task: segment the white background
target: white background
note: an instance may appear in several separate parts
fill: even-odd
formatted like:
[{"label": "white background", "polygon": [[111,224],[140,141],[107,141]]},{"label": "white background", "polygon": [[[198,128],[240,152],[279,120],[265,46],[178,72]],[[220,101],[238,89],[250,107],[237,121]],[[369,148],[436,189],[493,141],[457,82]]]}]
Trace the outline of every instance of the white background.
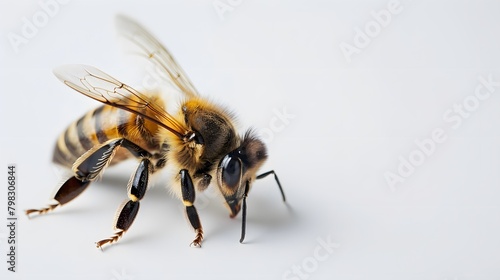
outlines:
[{"label": "white background", "polygon": [[[16,46],[8,40],[15,34],[22,36],[23,25],[44,11],[37,1],[1,1],[1,69],[0,164],[7,182],[6,165],[17,164],[18,186],[18,273],[7,272],[6,264],[0,264],[1,279],[283,279],[374,279],[465,280],[500,279],[500,87],[495,86],[489,96],[480,101],[473,95],[482,78],[500,82],[500,5],[498,1],[399,1],[399,10],[386,26],[374,31],[369,43],[347,59],[339,45],[355,45],[356,30],[375,25],[372,13],[387,9],[388,1],[271,1],[228,1],[234,5],[230,11],[218,13],[213,1],[72,1],[63,5],[25,42]],[[248,200],[247,238],[245,244],[238,244],[241,217],[231,220],[220,200],[199,194],[197,203],[206,234],[202,249],[188,247],[194,235],[185,219],[180,201],[170,196],[161,177],[146,195],[135,223],[119,243],[99,251],[93,242],[109,236],[116,207],[126,198],[125,185],[135,162],[109,169],[102,181],[94,184],[77,200],[49,215],[28,220],[20,210],[44,205],[62,176],[50,163],[55,139],[69,123],[99,104],[65,87],[52,75],[52,69],[60,64],[79,63],[91,64],[140,89],[142,79],[134,74],[133,65],[124,60],[115,41],[113,19],[118,12],[134,17],[149,29],[171,50],[201,93],[237,112],[242,128],[273,129],[272,138],[267,135],[270,158],[261,171],[273,169],[278,173],[288,198],[288,206],[284,205],[272,177],[256,182]],[[445,138],[425,158],[415,142],[430,138],[437,128]],[[412,156],[418,164],[391,188],[386,179],[388,172],[398,175],[398,167]],[[5,257],[8,237],[6,226],[0,226],[0,253]],[[467,100],[468,109],[459,123],[453,107]],[[6,182],[0,193],[0,217],[6,216]],[[282,123],[275,113],[284,111],[295,116]],[[321,240],[333,242],[336,248],[328,251],[321,247]]]}]

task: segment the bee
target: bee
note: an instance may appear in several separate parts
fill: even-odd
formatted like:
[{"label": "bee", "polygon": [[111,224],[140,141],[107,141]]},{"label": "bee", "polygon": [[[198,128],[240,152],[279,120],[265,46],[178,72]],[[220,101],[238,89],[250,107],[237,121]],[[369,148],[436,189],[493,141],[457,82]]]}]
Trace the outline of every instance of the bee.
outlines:
[{"label": "bee", "polygon": [[174,113],[167,112],[168,104],[158,92],[142,93],[94,67],[85,65],[63,65],[54,70],[55,76],[72,89],[104,104],[72,123],[58,138],[53,155],[53,162],[71,169],[73,175],[59,187],[48,206],[42,208],[25,210],[28,216],[44,214],[68,203],[77,197],[110,166],[131,158],[137,158],[139,163],[127,184],[128,198],[118,207],[114,224],[114,233],[109,237],[95,243],[97,248],[117,242],[131,226],[139,210],[140,202],[148,189],[151,175],[166,167],[176,171],[169,187],[183,203],[187,219],[196,233],[190,246],[200,248],[204,237],[203,229],[194,203],[196,194],[203,191],[210,185],[216,185],[232,218],[242,212],[241,242],[245,239],[247,197],[254,181],[273,174],[284,201],[285,196],[277,175],[273,170],[256,175],[268,156],[266,146],[251,128],[240,136],[236,130],[233,116],[229,111],[199,95],[187,76],[166,48],[140,24],[125,16],[117,16],[116,21],[118,33],[134,47],[134,53],[144,58],[163,73],[162,77],[174,87],[182,99]]}]

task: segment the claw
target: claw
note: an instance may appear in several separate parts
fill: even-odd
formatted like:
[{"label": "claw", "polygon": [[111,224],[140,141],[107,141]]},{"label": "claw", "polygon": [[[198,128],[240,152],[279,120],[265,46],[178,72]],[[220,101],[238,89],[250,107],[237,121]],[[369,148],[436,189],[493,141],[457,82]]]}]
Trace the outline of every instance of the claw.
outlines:
[{"label": "claw", "polygon": [[112,237],[105,239],[99,241],[94,244],[96,244],[96,248],[103,250],[102,247],[107,244],[111,244],[117,242],[123,235],[125,231],[121,230],[116,232],[115,233]]},{"label": "claw", "polygon": [[201,243],[193,241],[190,245],[190,247],[197,248],[201,248]]},{"label": "claw", "polygon": [[25,214],[29,217],[31,217],[30,214],[35,213],[36,213],[39,215],[46,214],[46,213],[51,211],[58,207],[61,204],[52,204],[47,207],[39,209],[31,209],[25,210]]},{"label": "claw", "polygon": [[203,230],[201,229],[197,229],[196,232],[196,236],[192,243],[191,242],[190,247],[199,248],[201,248],[201,244],[203,240]]}]

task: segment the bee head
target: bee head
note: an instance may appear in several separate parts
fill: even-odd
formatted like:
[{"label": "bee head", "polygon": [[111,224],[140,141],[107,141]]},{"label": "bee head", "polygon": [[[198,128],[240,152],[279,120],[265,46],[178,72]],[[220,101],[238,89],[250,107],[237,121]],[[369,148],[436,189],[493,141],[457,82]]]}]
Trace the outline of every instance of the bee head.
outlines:
[{"label": "bee head", "polygon": [[220,162],[217,171],[217,180],[219,188],[225,199],[225,201],[230,211],[230,217],[234,217],[239,213],[241,206],[241,202],[245,193],[245,185],[251,186],[251,182],[255,179],[257,171],[267,158],[267,153],[265,144],[255,136],[250,129],[245,134],[239,147],[225,155]]}]

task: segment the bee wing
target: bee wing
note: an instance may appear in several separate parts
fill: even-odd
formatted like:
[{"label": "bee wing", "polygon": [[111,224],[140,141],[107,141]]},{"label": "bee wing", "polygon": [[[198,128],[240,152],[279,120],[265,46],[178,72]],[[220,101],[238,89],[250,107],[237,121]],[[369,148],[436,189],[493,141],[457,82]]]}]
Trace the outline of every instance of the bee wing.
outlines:
[{"label": "bee wing", "polygon": [[150,98],[129,86],[119,81],[107,74],[92,66],[82,65],[74,64],[76,65],[64,65],[54,69],[54,73],[58,79],[71,88],[91,98],[111,106],[126,110],[133,113],[140,115],[154,122],[170,131],[182,139],[188,133],[188,129],[169,114],[161,107],[150,100]]},{"label": "bee wing", "polygon": [[160,70],[160,78],[174,86],[179,91],[191,98],[198,96],[197,91],[185,73],[175,60],[168,50],[149,32],[143,27],[132,19],[122,15],[118,15],[116,18],[116,27],[119,36],[126,40],[129,44],[131,49],[131,53],[145,58],[152,63],[154,67]]}]

